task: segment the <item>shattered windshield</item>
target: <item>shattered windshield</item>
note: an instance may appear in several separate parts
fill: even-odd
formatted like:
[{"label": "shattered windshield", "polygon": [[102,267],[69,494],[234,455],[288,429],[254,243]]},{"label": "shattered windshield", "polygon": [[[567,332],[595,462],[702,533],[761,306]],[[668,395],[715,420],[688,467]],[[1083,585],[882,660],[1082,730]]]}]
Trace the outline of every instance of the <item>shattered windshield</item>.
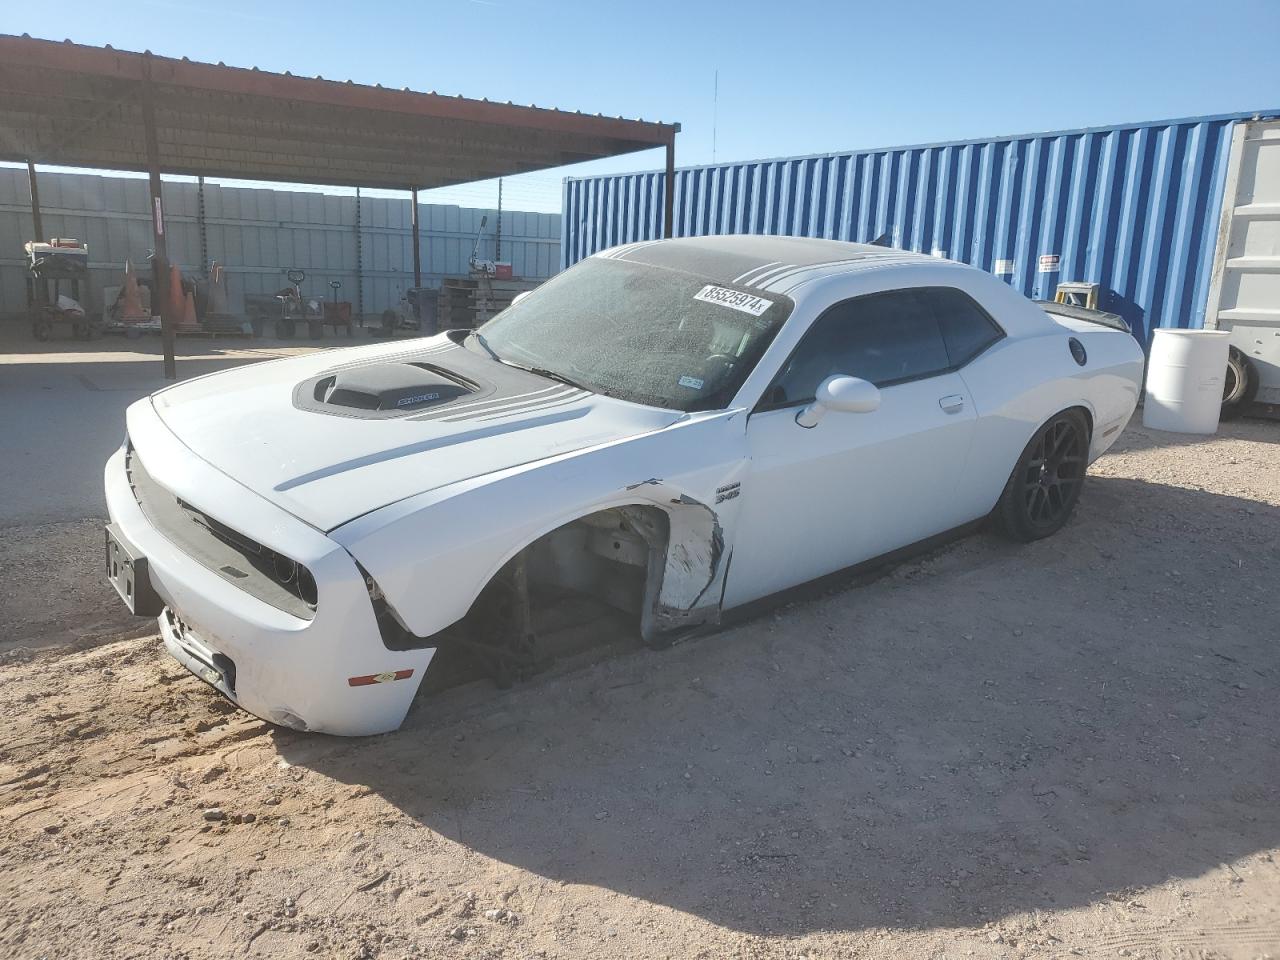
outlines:
[{"label": "shattered windshield", "polygon": [[765,295],[717,283],[688,272],[593,256],[550,280],[484,325],[467,342],[474,349],[483,349],[500,360],[619,399],[684,411],[725,408],[791,311],[792,301],[776,294]]}]

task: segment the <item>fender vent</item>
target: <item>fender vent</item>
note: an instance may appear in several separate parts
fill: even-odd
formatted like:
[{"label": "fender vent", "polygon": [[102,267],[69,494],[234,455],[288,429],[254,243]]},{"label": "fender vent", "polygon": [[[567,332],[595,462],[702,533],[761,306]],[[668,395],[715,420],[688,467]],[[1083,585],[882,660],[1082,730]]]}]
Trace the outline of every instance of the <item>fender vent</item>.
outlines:
[{"label": "fender vent", "polygon": [[392,414],[409,413],[452,402],[457,399],[477,392],[477,385],[438,367],[426,363],[389,362],[366,365],[343,370],[320,378],[314,384],[313,399],[322,406]]}]

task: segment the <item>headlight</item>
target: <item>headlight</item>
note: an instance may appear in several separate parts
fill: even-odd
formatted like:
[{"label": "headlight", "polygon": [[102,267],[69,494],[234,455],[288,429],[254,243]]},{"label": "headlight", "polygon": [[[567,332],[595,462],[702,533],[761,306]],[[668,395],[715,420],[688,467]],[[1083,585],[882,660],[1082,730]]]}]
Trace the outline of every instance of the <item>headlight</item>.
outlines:
[{"label": "headlight", "polygon": [[313,575],[303,566],[285,555],[263,548],[270,556],[270,571],[275,580],[282,586],[313,609],[317,602],[317,587]]}]

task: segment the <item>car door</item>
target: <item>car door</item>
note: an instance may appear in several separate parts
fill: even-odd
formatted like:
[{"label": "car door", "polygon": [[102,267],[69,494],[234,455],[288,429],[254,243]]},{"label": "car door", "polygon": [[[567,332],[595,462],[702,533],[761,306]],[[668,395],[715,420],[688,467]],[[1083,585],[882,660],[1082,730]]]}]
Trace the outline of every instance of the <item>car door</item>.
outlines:
[{"label": "car door", "polygon": [[[875,293],[836,303],[814,321],[771,384],[745,427],[751,464],[742,486],[740,510],[725,601],[727,607],[750,601],[936,535],[971,520],[979,499],[966,485],[966,467],[976,418],[971,397],[944,340],[932,287]],[[880,407],[870,413],[827,412],[812,429],[796,424],[797,413],[811,403],[819,383],[837,373],[860,377],[880,387]]]}]

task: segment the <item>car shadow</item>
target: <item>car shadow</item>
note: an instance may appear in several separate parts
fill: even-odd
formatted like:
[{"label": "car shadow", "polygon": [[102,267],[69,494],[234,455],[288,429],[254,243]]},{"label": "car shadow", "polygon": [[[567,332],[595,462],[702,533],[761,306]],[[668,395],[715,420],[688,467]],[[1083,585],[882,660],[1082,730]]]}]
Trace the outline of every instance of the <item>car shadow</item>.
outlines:
[{"label": "car shadow", "polygon": [[984,532],[902,565],[870,584],[779,609],[732,629],[660,653],[640,651],[498,692],[483,682],[421,700],[400,732],[357,742],[275,731],[277,747],[288,760],[340,782],[369,788],[421,825],[484,856],[562,883],[594,885],[755,934],[974,924],[1024,911],[1068,908],[1214,870],[1231,880],[1224,863],[1280,844],[1275,582],[1266,573],[1280,561],[1280,509],[1263,503],[1133,480],[1093,477],[1076,518],[1053,539],[1015,546]]}]

